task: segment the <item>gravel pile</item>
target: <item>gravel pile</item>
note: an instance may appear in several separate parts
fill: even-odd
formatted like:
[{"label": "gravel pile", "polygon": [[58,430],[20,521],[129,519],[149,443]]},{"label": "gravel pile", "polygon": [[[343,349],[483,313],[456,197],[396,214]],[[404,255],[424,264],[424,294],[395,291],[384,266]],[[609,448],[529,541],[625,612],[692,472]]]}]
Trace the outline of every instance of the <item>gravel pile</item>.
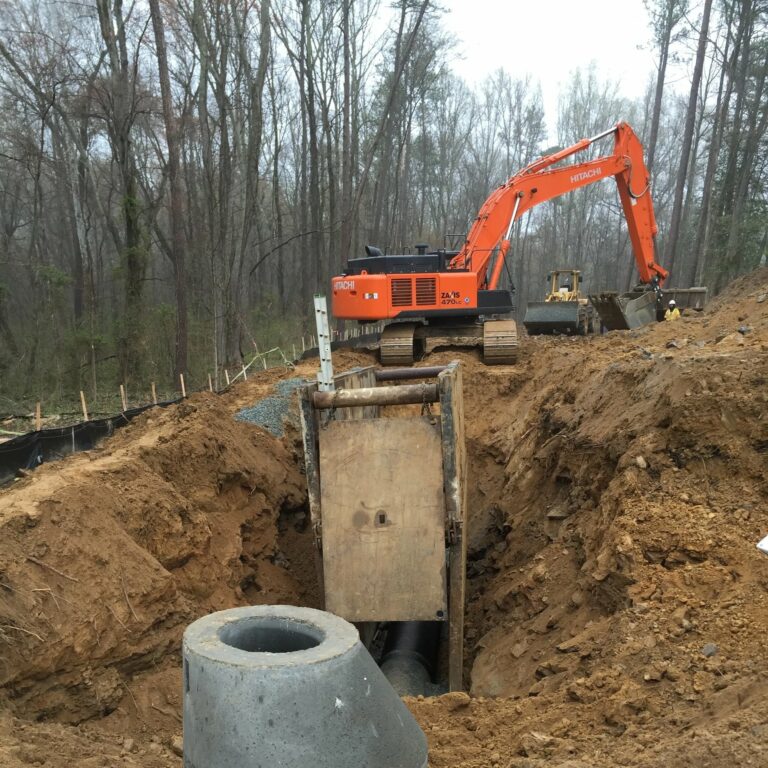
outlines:
[{"label": "gravel pile", "polygon": [[290,421],[298,426],[298,416],[297,411],[290,411],[295,391],[305,383],[302,378],[292,378],[278,382],[275,389],[275,394],[261,400],[254,405],[243,409],[234,416],[237,420],[256,424],[266,429],[276,436],[280,437],[284,435],[285,422]]}]

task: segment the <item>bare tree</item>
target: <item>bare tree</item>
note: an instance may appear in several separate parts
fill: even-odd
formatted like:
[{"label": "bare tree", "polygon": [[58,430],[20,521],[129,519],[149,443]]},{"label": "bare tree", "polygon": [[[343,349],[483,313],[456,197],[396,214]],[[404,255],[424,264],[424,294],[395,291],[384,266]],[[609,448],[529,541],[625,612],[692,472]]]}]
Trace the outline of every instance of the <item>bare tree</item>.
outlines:
[{"label": "bare tree", "polygon": [[167,152],[166,168],[168,176],[170,195],[170,209],[171,243],[170,256],[173,267],[176,303],[175,377],[187,372],[188,333],[187,326],[186,241],[184,229],[183,195],[179,173],[180,159],[179,134],[179,121],[174,115],[171,85],[167,57],[164,22],[160,9],[159,0],[148,0],[156,44],[156,55],[158,66]]},{"label": "bare tree", "polygon": [[679,166],[675,191],[675,197],[670,221],[666,252],[666,266],[674,276],[675,257],[678,251],[678,246],[684,194],[693,138],[697,107],[698,94],[704,65],[704,60],[708,39],[708,31],[712,4],[712,0],[705,0],[700,25],[699,37],[683,134]]}]

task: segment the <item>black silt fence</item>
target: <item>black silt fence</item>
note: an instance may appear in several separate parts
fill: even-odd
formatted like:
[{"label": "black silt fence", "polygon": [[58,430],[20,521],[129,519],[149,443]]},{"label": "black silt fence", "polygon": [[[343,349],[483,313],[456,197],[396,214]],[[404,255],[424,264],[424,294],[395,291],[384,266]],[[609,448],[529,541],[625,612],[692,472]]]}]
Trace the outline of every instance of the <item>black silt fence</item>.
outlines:
[{"label": "black silt fence", "polygon": [[[151,404],[129,409],[109,418],[88,421],[65,427],[45,429],[25,434],[0,444],[0,485],[4,485],[17,476],[19,470],[32,470],[42,464],[61,459],[70,454],[94,448],[99,441],[113,434],[115,430],[128,424],[134,418],[154,406]],[[158,407],[164,407],[181,401],[177,399],[158,403]]]}]

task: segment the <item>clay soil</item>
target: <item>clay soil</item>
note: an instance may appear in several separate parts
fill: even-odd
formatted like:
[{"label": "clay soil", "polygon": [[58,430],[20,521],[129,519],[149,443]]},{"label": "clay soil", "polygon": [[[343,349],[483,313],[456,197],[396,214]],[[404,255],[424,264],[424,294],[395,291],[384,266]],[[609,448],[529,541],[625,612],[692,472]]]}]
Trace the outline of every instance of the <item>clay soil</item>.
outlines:
[{"label": "clay soil", "polygon": [[[640,330],[589,338],[526,338],[516,367],[487,368],[472,354],[450,350],[431,356],[429,364],[458,358],[464,366],[470,481],[470,545],[466,693],[407,701],[428,736],[432,768],[646,766],[768,766],[768,676],[766,652],[768,561],[754,546],[768,531],[768,269],[739,279],[702,314]],[[234,604],[287,603],[319,607],[298,434],[290,424],[282,439],[232,416],[271,393],[281,378],[314,376],[316,360],[292,370],[270,370],[218,396],[196,394],[177,407],[149,412],[97,449],[45,466],[0,493],[0,766],[180,766],[180,644],[183,628],[196,617]],[[365,352],[340,352],[334,361],[338,370],[373,362]]]}]

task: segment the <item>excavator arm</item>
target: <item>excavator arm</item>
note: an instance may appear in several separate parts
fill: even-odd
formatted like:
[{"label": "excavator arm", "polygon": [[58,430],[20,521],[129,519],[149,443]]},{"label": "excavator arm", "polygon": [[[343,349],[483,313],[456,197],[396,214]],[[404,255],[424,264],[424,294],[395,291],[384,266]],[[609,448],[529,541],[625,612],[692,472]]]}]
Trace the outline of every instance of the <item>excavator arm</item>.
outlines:
[{"label": "excavator arm", "polygon": [[[533,162],[494,191],[483,204],[461,251],[451,260],[450,269],[470,270],[477,275],[478,288],[496,289],[507,253],[513,224],[527,211],[543,202],[609,177],[615,178],[627,223],[640,280],[658,290],[667,278],[669,272],[655,262],[653,238],[657,228],[650,191],[650,177],[644,162],[642,145],[629,125],[622,122],[609,130]],[[572,155],[584,150],[594,142],[611,134],[615,135],[613,154],[580,163],[557,167],[552,167]],[[494,252],[497,258],[489,275],[489,266]]]}]

